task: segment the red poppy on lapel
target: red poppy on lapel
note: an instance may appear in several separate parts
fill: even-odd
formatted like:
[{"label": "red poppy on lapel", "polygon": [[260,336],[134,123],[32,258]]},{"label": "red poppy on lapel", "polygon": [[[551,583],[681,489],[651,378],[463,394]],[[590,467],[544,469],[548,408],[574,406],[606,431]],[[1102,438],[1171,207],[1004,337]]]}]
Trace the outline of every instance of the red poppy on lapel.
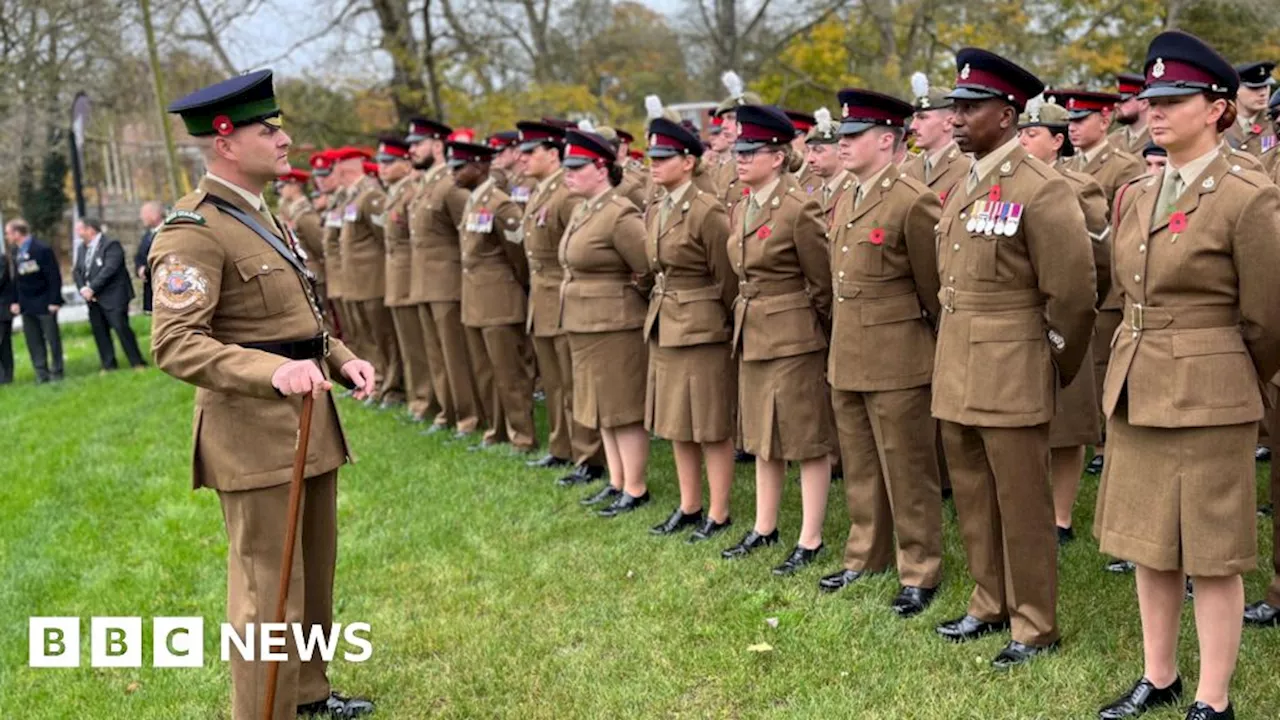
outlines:
[{"label": "red poppy on lapel", "polygon": [[1261,125],[1256,123],[1251,126],[1251,133],[1255,135],[1260,135],[1263,130]]},{"label": "red poppy on lapel", "polygon": [[1001,188],[998,184],[992,186],[989,190],[988,196],[988,200],[994,202],[1000,201],[1001,195]]},{"label": "red poppy on lapel", "polygon": [[884,241],[884,230],[881,228],[875,228],[870,232],[869,241],[874,245],[882,245]]},{"label": "red poppy on lapel", "polygon": [[1187,224],[1187,218],[1185,213],[1180,211],[1172,214],[1169,219],[1169,228],[1171,232],[1176,234],[1185,231]]},{"label": "red poppy on lapel", "polygon": [[765,240],[770,237],[772,233],[770,227],[766,225],[759,228],[756,234],[759,240]]},{"label": "red poppy on lapel", "polygon": [[943,191],[939,196],[941,204],[945,204],[949,191]]}]

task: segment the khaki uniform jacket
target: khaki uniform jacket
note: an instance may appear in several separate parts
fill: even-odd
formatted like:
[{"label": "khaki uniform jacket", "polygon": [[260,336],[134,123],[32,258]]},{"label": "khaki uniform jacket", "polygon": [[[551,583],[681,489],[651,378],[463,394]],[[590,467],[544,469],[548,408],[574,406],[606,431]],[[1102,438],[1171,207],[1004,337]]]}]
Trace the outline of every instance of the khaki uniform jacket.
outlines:
[{"label": "khaki uniform jacket", "polygon": [[648,306],[648,293],[640,290],[649,284],[649,264],[645,254],[645,228],[639,212],[631,201],[619,195],[615,186],[595,200],[583,202],[575,213],[560,243],[559,256],[564,276],[561,287],[561,326],[569,333],[598,333],[643,328]]},{"label": "khaki uniform jacket", "polygon": [[831,263],[835,299],[831,348],[828,359],[828,380],[834,389],[863,392],[898,390],[928,385],[932,380],[935,347],[934,328],[939,313],[936,230],[941,213],[941,201],[923,182],[910,178],[891,163],[855,210],[856,191],[846,194],[836,211],[836,221],[831,233]]},{"label": "khaki uniform jacket", "polygon": [[909,177],[924,182],[928,188],[938,195],[941,202],[945,204],[950,192],[958,186],[962,192],[972,164],[970,156],[960,150],[958,146],[953,142],[941,158],[928,179],[925,176],[923,154],[913,157],[903,164],[902,169]]},{"label": "khaki uniform jacket", "polygon": [[[206,177],[195,191],[178,200],[175,209],[191,214],[182,219],[172,216],[157,234],[148,260],[155,287],[152,346],[157,365],[168,374],[197,387],[194,413],[193,486],[229,491],[266,488],[290,482],[301,399],[280,397],[270,381],[276,369],[288,361],[281,356],[242,347],[238,344],[313,339],[324,330],[307,280],[258,234],[206,201],[210,195],[231,203],[269,229],[269,221],[229,188]],[[306,468],[308,478],[332,471],[347,461],[349,453],[333,400],[327,394],[316,403]],[[340,342],[333,339],[324,371],[335,374],[355,356]]]},{"label": "khaki uniform jacket", "polygon": [[529,305],[525,331],[534,337],[552,337],[562,334],[560,319],[561,288],[563,276],[559,253],[561,240],[577,207],[582,203],[582,198],[570,194],[563,181],[563,170],[556,170],[542,192],[535,190],[526,206],[521,224],[523,236],[522,240],[530,276]]},{"label": "khaki uniform jacket", "polygon": [[1125,302],[1125,320],[1113,338],[1110,364],[1104,386],[1103,411],[1111,417],[1124,393],[1127,397],[1129,424],[1147,427],[1188,427],[1229,425],[1258,421],[1264,413],[1258,378],[1272,378],[1280,364],[1280,264],[1280,189],[1260,174],[1234,167],[1219,156],[1184,191],[1173,209],[1185,218],[1184,230],[1175,237],[1168,219],[1152,222],[1162,178],[1150,177],[1132,183],[1122,198],[1116,223],[1114,278]]},{"label": "khaki uniform jacket", "polygon": [[834,226],[837,208],[842,204],[843,198],[856,188],[856,179],[850,174],[846,173],[846,177],[833,192],[830,197],[824,200],[823,187],[819,186],[813,194],[822,206],[823,215],[829,230]]},{"label": "khaki uniform jacket", "polygon": [[1242,169],[1249,170],[1266,174],[1266,170],[1262,161],[1254,155],[1231,147],[1225,142],[1222,145],[1222,153],[1230,165],[1240,165]]},{"label": "khaki uniform jacket", "polygon": [[1110,214],[1111,208],[1101,187],[1093,177],[1087,174],[1070,170],[1058,166],[1054,168],[1069,182],[1076,194],[1085,219],[1085,225],[1092,244],[1095,269],[1096,290],[1099,301],[1109,296],[1113,285],[1111,273],[1112,261],[1112,228],[1110,224]]},{"label": "khaki uniform jacket", "polygon": [[422,187],[410,205],[411,264],[410,287],[410,301],[415,304],[429,302],[461,302],[461,261],[458,232],[469,193],[455,184],[447,165],[440,163],[430,169],[423,178]]},{"label": "khaki uniform jacket", "polygon": [[1263,152],[1259,159],[1263,166],[1263,171],[1274,179],[1274,174],[1278,165],[1277,160],[1280,154],[1277,150],[1280,149],[1280,145],[1276,145]]},{"label": "khaki uniform jacket", "polygon": [[472,195],[467,205],[460,230],[460,240],[462,267],[462,321],[468,327],[486,327],[522,324],[526,322],[526,287],[528,280],[528,266],[520,241],[521,208],[511,201],[509,195],[493,182],[482,184]]},{"label": "khaki uniform jacket", "polygon": [[1257,122],[1253,123],[1249,129],[1242,128],[1238,122],[1232,123],[1225,134],[1230,147],[1256,157],[1262,156],[1263,151],[1262,146],[1263,138],[1270,138],[1275,137],[1274,129],[1265,112],[1260,113]]},{"label": "khaki uniform jacket", "polygon": [[[1072,186],[1056,171],[1015,146],[1000,166],[970,192],[961,184],[944,205],[938,231],[942,308],[933,381],[932,412],[938,419],[978,427],[1028,427],[1046,423],[1054,416],[1056,384],[1065,387],[1074,377],[1088,353],[1095,318],[1096,282],[1084,217]],[[1012,235],[969,231],[976,201],[988,200],[998,192],[1000,202],[1021,204],[1021,215]]]},{"label": "khaki uniform jacket", "polygon": [[818,202],[805,194],[791,174],[783,173],[771,198],[762,198],[764,204],[753,224],[745,224],[748,202],[739,202],[732,210],[730,224],[729,258],[739,279],[738,296],[735,301],[733,347],[747,361],[769,360],[795,356],[827,349],[832,301],[831,269],[825,225]]},{"label": "khaki uniform jacket", "polygon": [[616,189],[617,193],[629,200],[643,213],[647,207],[647,202],[652,194],[649,188],[649,181],[647,173],[632,168],[628,165],[624,167],[623,179]]},{"label": "khaki uniform jacket", "polygon": [[287,223],[296,236],[307,256],[306,265],[316,277],[317,282],[323,283],[325,279],[325,257],[323,220],[313,207],[310,200],[304,196],[294,201],[283,215]]},{"label": "khaki uniform jacket", "polygon": [[655,281],[644,326],[645,339],[656,339],[660,347],[684,347],[710,343],[728,343],[732,333],[730,313],[738,291],[737,278],[728,260],[729,217],[714,195],[692,185],[669,216],[665,227],[660,227],[660,212],[656,205],[646,217],[646,253]]},{"label": "khaki uniform jacket", "polygon": [[1131,141],[1127,129],[1123,126],[1111,132],[1107,137],[1108,142],[1114,147],[1142,159],[1142,153],[1147,144],[1151,141],[1150,130],[1146,128]]},{"label": "khaki uniform jacket", "polygon": [[323,240],[324,252],[324,263],[326,282],[326,293],[329,298],[338,299],[345,297],[345,284],[342,269],[342,257],[340,239],[343,222],[343,211],[346,205],[348,195],[346,189],[339,189],[329,194],[329,208],[325,215]]},{"label": "khaki uniform jacket", "polygon": [[367,176],[362,176],[350,193],[342,213],[343,225],[340,238],[340,248],[344,278],[344,298],[349,301],[382,300],[385,296],[385,250],[383,232],[386,196],[378,182]]},{"label": "khaki uniform jacket", "polygon": [[414,176],[407,176],[391,187],[385,204],[386,210],[383,225],[385,252],[385,306],[390,307],[401,307],[413,305],[410,291],[411,287],[412,259],[409,208],[421,188],[421,178]]},{"label": "khaki uniform jacket", "polygon": [[1138,157],[1118,149],[1113,145],[1101,149],[1090,161],[1086,162],[1083,154],[1078,154],[1065,163],[1066,169],[1085,173],[1092,176],[1102,188],[1109,206],[1113,203],[1118,188],[1145,173],[1145,163]]}]

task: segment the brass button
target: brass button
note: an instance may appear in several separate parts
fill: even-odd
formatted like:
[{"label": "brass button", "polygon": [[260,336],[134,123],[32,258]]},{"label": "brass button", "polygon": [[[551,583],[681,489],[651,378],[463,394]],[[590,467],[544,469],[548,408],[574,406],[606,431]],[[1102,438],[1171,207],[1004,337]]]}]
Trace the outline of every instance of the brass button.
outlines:
[{"label": "brass button", "polygon": [[263,264],[261,269],[265,271],[269,269],[269,266],[265,264]]},{"label": "brass button", "polygon": [[838,276],[839,278],[843,278],[845,275],[844,271],[840,271],[838,274]]},{"label": "brass button", "polygon": [[842,297],[840,297],[836,299],[838,302],[843,303],[845,299]]},{"label": "brass button", "polygon": [[967,214],[963,212],[959,216],[961,220],[967,219]]},{"label": "brass button", "polygon": [[958,251],[959,251],[961,247],[959,243],[955,243],[954,245],[953,243],[953,250]]},{"label": "brass button", "polygon": [[953,276],[949,276],[948,278],[948,282],[950,283],[954,283],[955,281],[955,277]]},{"label": "brass button", "polygon": [[846,245],[847,246],[842,246],[842,252],[847,253],[848,251],[848,246]]},{"label": "brass button", "polygon": [[1134,280],[1135,282],[1139,282],[1141,281],[1141,277],[1138,273],[1134,275]]},{"label": "brass button", "polygon": [[1143,244],[1139,246],[1139,252],[1144,254],[1146,250],[1146,246],[1147,245]]}]

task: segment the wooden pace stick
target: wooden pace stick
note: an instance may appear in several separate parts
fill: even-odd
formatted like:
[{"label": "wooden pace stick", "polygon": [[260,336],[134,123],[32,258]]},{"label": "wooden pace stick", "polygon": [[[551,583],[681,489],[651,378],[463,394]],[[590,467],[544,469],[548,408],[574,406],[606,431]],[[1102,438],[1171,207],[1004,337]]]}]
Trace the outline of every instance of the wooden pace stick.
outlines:
[{"label": "wooden pace stick", "polygon": [[[288,502],[288,515],[277,605],[274,621],[279,624],[285,623],[286,610],[301,499],[314,403],[314,393],[307,393],[303,399]],[[280,662],[271,662],[268,667],[267,687],[262,716],[264,720],[272,720]]]}]

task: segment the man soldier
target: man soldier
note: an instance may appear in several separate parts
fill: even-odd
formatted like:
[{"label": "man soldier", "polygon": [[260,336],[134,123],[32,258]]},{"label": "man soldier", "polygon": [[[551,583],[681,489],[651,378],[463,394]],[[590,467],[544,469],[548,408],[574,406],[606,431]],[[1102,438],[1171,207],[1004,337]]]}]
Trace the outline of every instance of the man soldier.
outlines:
[{"label": "man soldier", "polygon": [[832,224],[837,206],[846,192],[855,186],[856,181],[842,165],[837,146],[840,136],[839,130],[840,124],[835,122],[827,108],[820,108],[815,113],[815,121],[806,138],[806,166],[812,173],[812,189],[806,188],[806,192],[817,197],[821,203],[828,227]]},{"label": "man soldier", "polygon": [[455,427],[455,439],[467,440],[485,423],[480,391],[467,344],[467,337],[461,314],[461,260],[458,232],[469,193],[456,185],[445,161],[445,139],[454,131],[448,126],[426,118],[412,118],[406,140],[416,167],[422,174],[421,186],[409,207],[411,250],[410,300],[416,305],[434,390],[442,409],[426,433],[438,432],[451,424]]},{"label": "man soldier", "polygon": [[481,444],[484,448],[508,441],[517,453],[531,453],[537,446],[532,407],[533,383],[523,359],[528,355],[524,330],[528,266],[519,238],[521,210],[490,177],[490,162],[495,152],[486,145],[451,141],[445,150],[456,185],[469,193],[460,230],[462,273],[462,319],[467,332],[468,350],[473,358],[485,356],[492,373],[491,387],[481,387],[488,395],[482,398],[489,423]]},{"label": "man soldier", "polygon": [[1225,133],[1228,144],[1233,148],[1256,157],[1261,155],[1267,147],[1274,145],[1276,134],[1267,117],[1268,102],[1275,82],[1271,75],[1277,63],[1265,61],[1237,65],[1235,69],[1241,80],[1237,98],[1238,114],[1235,122]]},{"label": "man soldier", "polygon": [[441,410],[433,388],[417,306],[410,297],[411,269],[411,245],[408,209],[420,185],[409,156],[409,145],[400,134],[381,136],[375,158],[388,193],[383,227],[385,247],[385,304],[390,314],[396,338],[405,391],[408,419],[415,424],[425,422],[428,415],[435,417]]},{"label": "man soldier", "polygon": [[[324,299],[324,232],[323,221],[307,194],[305,189],[312,175],[304,170],[291,169],[289,173],[278,178],[277,184],[281,202],[280,217],[298,239],[306,255],[306,265],[315,277],[316,296]],[[333,332],[331,320],[326,317],[326,330]]]},{"label": "man soldier", "polygon": [[1140,155],[1150,140],[1150,131],[1147,126],[1148,106],[1147,101],[1138,97],[1145,83],[1145,76],[1137,73],[1121,73],[1117,76],[1117,93],[1121,99],[1114,112],[1114,121],[1119,127],[1108,135],[1108,139],[1112,146],[1134,155]]},{"label": "man soldier", "polygon": [[322,228],[323,285],[319,286],[317,291],[324,300],[332,318],[326,315],[327,323],[337,331],[344,341],[352,343],[354,323],[344,305],[341,261],[340,234],[342,226],[342,210],[345,205],[346,192],[332,174],[335,161],[334,149],[313,153],[309,158],[314,183],[323,196]]},{"label": "man soldier", "polygon": [[337,157],[334,174],[347,190],[347,199],[342,211],[342,226],[339,243],[345,278],[344,297],[355,318],[356,332],[377,373],[379,382],[377,392],[365,402],[368,406],[381,403],[383,409],[404,403],[403,373],[391,314],[385,304],[385,246],[383,230],[385,222],[387,196],[379,181],[369,176],[365,166],[369,153],[362,149],[344,148]]},{"label": "man soldier", "polygon": [[487,146],[494,150],[495,154],[491,163],[491,174],[497,187],[510,194],[516,178],[521,176],[520,167],[520,154],[518,150],[518,131],[500,131],[489,135],[485,142]]},{"label": "man soldier", "polygon": [[1142,150],[1142,156],[1145,162],[1147,175],[1157,176],[1161,176],[1168,161],[1167,151],[1153,142],[1149,142]]},{"label": "man soldier", "polygon": [[573,470],[557,481],[562,487],[590,483],[603,477],[603,449],[599,432],[574,421],[572,363],[568,341],[561,324],[560,288],[564,279],[559,257],[560,241],[581,199],[570,194],[564,182],[564,172],[561,166],[564,147],[565,128],[541,122],[523,121],[518,124],[522,171],[538,182],[526,207],[522,222],[523,242],[530,278],[526,331],[532,342],[545,393],[549,430],[547,455],[528,464],[532,467],[547,468],[573,466]]},{"label": "man soldier", "polygon": [[961,151],[974,153],[975,161],[965,182],[949,194],[939,222],[938,245],[942,308],[934,367],[932,412],[942,423],[942,435],[970,572],[977,582],[966,615],[938,626],[937,633],[957,643],[1012,628],[1012,639],[991,663],[998,669],[1009,669],[1057,647],[1060,638],[1056,615],[1057,545],[1049,480],[1049,423],[1054,411],[1056,387],[1068,384],[1086,357],[1094,319],[1095,276],[1083,213],[1068,182],[1020,147],[1017,137],[1018,116],[1028,99],[1043,92],[1043,82],[1024,69],[989,51],[967,48],[957,53],[954,134]]},{"label": "man soldier", "polygon": [[783,110],[796,128],[796,135],[791,144],[796,164],[789,169],[795,176],[801,188],[808,194],[812,194],[812,189],[821,183],[813,178],[812,172],[807,163],[807,138],[816,123],[816,116],[796,110]]},{"label": "man soldier", "polygon": [[703,140],[706,147],[702,161],[707,174],[713,174],[719,170],[729,152],[729,148],[722,137],[723,132],[723,120],[712,108],[707,111],[706,120],[704,120],[705,136]]},{"label": "man soldier", "polygon": [[942,525],[935,420],[930,414],[935,324],[939,315],[936,230],[941,211],[940,199],[922,182],[906,175],[891,160],[914,108],[899,99],[866,90],[846,89],[837,94],[843,111],[839,145],[839,160],[855,179],[857,190],[845,195],[836,211],[830,242],[834,292],[833,327],[827,371],[844,469],[847,505],[851,523],[842,569],[821,579],[820,589],[836,591],[867,575],[885,571],[896,561],[901,588],[890,606],[902,618],[919,614],[932,602],[941,579]]},{"label": "man soldier", "polygon": [[715,108],[716,116],[721,120],[721,131],[718,136],[725,149],[720,154],[721,163],[714,176],[715,184],[727,209],[731,214],[733,204],[740,200],[743,193],[737,177],[736,154],[732,149],[738,138],[737,108],[746,105],[763,105],[763,101],[757,93],[747,91],[740,76],[732,71],[726,71],[721,79],[729,95]]},{"label": "man soldier", "polygon": [[629,169],[627,156],[621,150],[626,144],[616,129],[608,126],[592,127],[588,121],[582,121],[578,129],[595,133],[609,142],[615,154],[615,162],[623,170],[623,179],[616,189],[618,195],[629,200],[643,213],[647,207],[647,202],[651,194],[649,187],[649,179],[647,173],[639,170]]},{"label": "man soldier", "polygon": [[948,88],[930,87],[927,77],[922,73],[916,72],[912,77],[913,103],[914,113],[910,123],[916,146],[921,153],[904,164],[903,169],[909,176],[922,181],[944,202],[953,188],[964,181],[971,164],[970,158],[958,148],[953,138],[953,102],[948,96]]},{"label": "man soldier", "polygon": [[[234,78],[198,91],[170,105],[196,139],[208,169],[197,190],[180,199],[154,241],[150,262],[155,283],[153,349],[158,367],[176,378],[197,386],[193,485],[217,491],[228,537],[228,622],[242,635],[247,627],[275,621],[292,464],[303,394],[316,397],[299,523],[301,532],[290,578],[286,623],[300,623],[308,635],[330,633],[336,548],[336,489],[338,469],[351,457],[330,392],[330,376],[340,374],[362,398],[375,390],[374,368],[324,332],[320,307],[293,237],[268,211],[260,193],[267,182],[289,170],[287,153],[291,140],[281,127],[269,69]],[[272,718],[283,720],[301,716],[352,718],[373,712],[369,701],[344,697],[330,690],[326,662],[317,655],[301,662],[292,634],[287,635]],[[247,661],[234,653],[231,662],[233,719],[260,720],[267,689],[268,663]]]}]

